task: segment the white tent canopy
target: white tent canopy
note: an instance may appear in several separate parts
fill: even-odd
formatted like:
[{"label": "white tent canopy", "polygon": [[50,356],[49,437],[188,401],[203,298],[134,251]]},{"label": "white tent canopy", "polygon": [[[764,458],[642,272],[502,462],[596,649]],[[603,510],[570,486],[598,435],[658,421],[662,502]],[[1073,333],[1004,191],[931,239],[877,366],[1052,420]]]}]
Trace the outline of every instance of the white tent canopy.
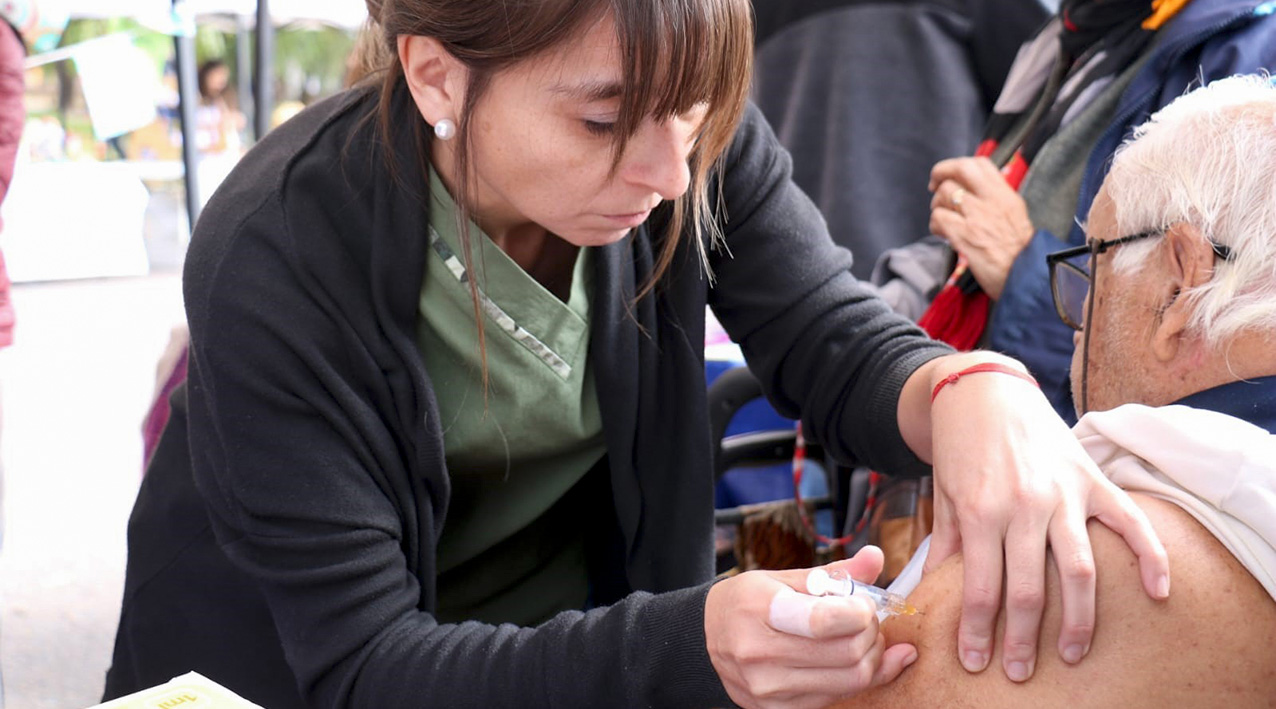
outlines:
[{"label": "white tent canopy", "polygon": [[[199,211],[199,158],[193,147],[192,131],[195,82],[193,36],[196,25],[227,17],[237,18],[231,31],[242,32],[252,27],[259,15],[268,15],[273,26],[299,21],[316,22],[347,29],[357,29],[367,21],[367,7],[364,0],[271,0],[260,3],[256,0],[41,0],[41,8],[52,17],[71,18],[101,18],[130,17],[151,28],[174,35],[178,62],[184,174],[188,215],[193,223]],[[252,79],[255,133],[259,137],[268,130],[268,118],[273,101],[271,83],[257,70]],[[255,69],[272,66],[274,32],[257,32],[255,38],[258,60],[251,62]],[[74,49],[64,48],[32,57],[27,65],[42,58],[51,61],[67,58]]]},{"label": "white tent canopy", "polygon": [[[357,28],[367,19],[367,10],[363,0],[270,0],[270,13],[276,25],[301,20],[313,20],[340,27]],[[71,17],[102,18],[129,16],[142,18],[168,16],[172,7],[172,0],[42,0],[42,4],[56,5]],[[183,11],[195,15],[231,15],[256,16],[257,0],[182,0]]]}]

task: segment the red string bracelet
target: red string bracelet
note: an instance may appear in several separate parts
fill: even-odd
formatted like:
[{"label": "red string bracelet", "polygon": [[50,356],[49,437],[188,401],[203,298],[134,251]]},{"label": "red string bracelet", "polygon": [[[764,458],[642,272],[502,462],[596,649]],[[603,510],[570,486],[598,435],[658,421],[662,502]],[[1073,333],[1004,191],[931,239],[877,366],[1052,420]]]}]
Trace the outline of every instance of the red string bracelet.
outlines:
[{"label": "red string bracelet", "polygon": [[1001,373],[1011,375],[1030,382],[1039,388],[1038,382],[1030,375],[1007,365],[993,362],[974,365],[953,373],[940,380],[933,390],[931,400],[932,404],[944,387],[955,382],[964,375],[985,372]]}]

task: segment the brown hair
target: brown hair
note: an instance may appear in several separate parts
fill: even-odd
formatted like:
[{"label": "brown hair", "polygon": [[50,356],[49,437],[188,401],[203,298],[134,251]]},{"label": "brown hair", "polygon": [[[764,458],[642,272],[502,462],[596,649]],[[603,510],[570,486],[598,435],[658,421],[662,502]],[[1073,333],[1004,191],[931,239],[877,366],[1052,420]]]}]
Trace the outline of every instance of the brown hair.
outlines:
[{"label": "brown hair", "polygon": [[[648,116],[664,120],[687,112],[700,103],[709,108],[689,160],[691,179],[689,190],[672,204],[672,215],[653,273],[638,295],[640,299],[652,289],[671,264],[686,226],[690,226],[703,264],[708,268],[706,243],[715,244],[722,236],[714,216],[721,197],[711,206],[708,193],[709,173],[723,158],[748,100],[754,35],[750,0],[397,0],[366,0],[371,17],[381,24],[383,46],[393,58],[383,78],[378,112],[381,133],[388,137],[397,117],[392,114],[392,96],[405,79],[397,58],[397,38],[404,35],[433,36],[470,71],[459,121],[456,144],[458,178],[453,197],[464,216],[472,216],[473,175],[470,118],[496,72],[564,44],[588,27],[588,23],[610,16],[614,21],[624,66],[613,152],[613,169],[618,166],[627,143]],[[420,160],[428,160],[429,137],[423,120],[415,120]],[[484,345],[477,288],[471,279],[480,334],[480,350]],[[461,235],[467,269],[471,262],[466,228]]]},{"label": "brown hair", "polygon": [[377,75],[386,72],[395,58],[386,46],[380,25],[370,17],[358,31],[355,42],[347,58],[346,71],[343,83],[346,88],[369,84],[380,79]]}]

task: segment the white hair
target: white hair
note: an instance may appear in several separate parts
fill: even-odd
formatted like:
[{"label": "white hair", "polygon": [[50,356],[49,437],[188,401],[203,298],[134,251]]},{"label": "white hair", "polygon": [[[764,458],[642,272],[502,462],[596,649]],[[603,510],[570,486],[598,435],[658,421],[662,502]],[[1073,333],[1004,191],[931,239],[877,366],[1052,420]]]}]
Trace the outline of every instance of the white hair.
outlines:
[{"label": "white hair", "polygon": [[[1186,93],[1150,117],[1117,152],[1105,185],[1115,207],[1118,236],[1163,229],[1181,221],[1194,225],[1204,237],[1232,249],[1230,262],[1217,261],[1212,281],[1182,294],[1196,302],[1189,329],[1215,345],[1245,329],[1276,329],[1276,88],[1271,77],[1251,75],[1221,79]],[[1113,260],[1114,271],[1121,274],[1143,264],[1159,241],[1146,239],[1118,249]]]}]

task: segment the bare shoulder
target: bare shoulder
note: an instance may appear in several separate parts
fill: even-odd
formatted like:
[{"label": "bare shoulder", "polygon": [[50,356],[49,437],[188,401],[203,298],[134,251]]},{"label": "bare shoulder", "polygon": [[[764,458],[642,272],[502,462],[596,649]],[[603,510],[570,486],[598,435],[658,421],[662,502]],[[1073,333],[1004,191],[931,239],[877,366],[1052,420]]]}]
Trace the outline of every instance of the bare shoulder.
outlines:
[{"label": "bare shoulder", "polygon": [[839,706],[1033,707],[1144,706],[1238,707],[1276,706],[1276,604],[1253,578],[1211,534],[1180,508],[1160,500],[1135,494],[1136,501],[1148,515],[1171,557],[1172,596],[1164,602],[1153,601],[1143,593],[1134,557],[1121,538],[1095,521],[1089,526],[1098,570],[1097,626],[1089,655],[1075,667],[1062,662],[1056,649],[1060,619],[1059,585],[1053,560],[1048,572],[1047,603],[1034,679],[1020,685],[1008,681],[1001,670],[1000,647],[987,671],[969,675],[956,660],[956,631],[960,612],[961,560],[956,557],[928,576],[909,598],[926,615],[888,620],[883,626],[889,643],[912,642],[918,647],[919,659],[895,682]]}]

